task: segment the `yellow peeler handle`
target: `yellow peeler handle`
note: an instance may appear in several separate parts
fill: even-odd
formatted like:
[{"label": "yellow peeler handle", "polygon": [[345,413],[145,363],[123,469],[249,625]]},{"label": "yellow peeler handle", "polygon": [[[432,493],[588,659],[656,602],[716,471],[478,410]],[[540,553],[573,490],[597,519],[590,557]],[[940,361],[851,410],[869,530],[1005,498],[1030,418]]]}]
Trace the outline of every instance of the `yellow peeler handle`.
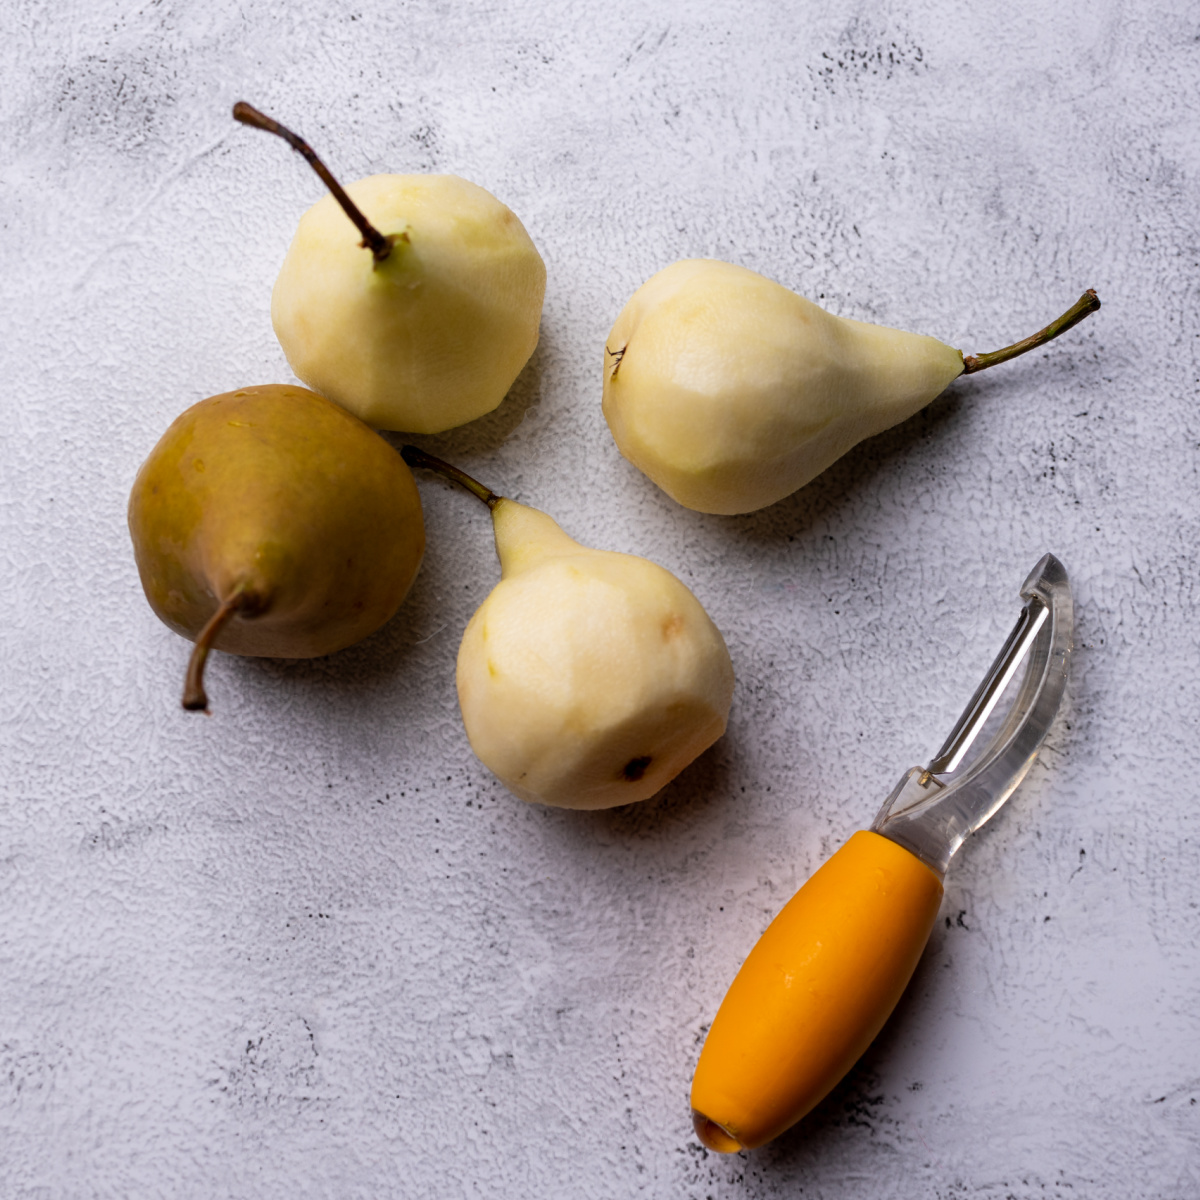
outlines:
[{"label": "yellow peeler handle", "polygon": [[939,876],[909,851],[875,832],[859,831],[816,872],[776,917],[744,962],[713,1021],[694,1076],[691,1100],[696,1133],[708,1148],[729,1153],[762,1145],[805,1116],[846,1074],[881,1029],[910,980],[936,919],[943,889]]}]

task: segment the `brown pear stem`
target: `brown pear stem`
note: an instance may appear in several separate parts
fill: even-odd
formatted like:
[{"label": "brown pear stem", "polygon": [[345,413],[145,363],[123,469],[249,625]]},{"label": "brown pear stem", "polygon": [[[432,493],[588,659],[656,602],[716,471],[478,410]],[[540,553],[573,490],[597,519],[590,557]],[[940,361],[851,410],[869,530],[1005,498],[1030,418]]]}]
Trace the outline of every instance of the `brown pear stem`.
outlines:
[{"label": "brown pear stem", "polygon": [[239,101],[233,107],[233,117],[243,124],[275,134],[284,140],[307,160],[362,235],[362,247],[370,249],[377,263],[385,260],[391,252],[393,239],[380,233],[369,221],[306,141],[284,126],[245,102]]},{"label": "brown pear stem", "polygon": [[1068,311],[1040,331],[1018,342],[999,350],[978,355],[964,356],[963,374],[974,373],[1016,357],[1047,343],[1076,325],[1102,306],[1095,290],[1089,288]]},{"label": "brown pear stem", "polygon": [[203,683],[203,674],[209,653],[220,631],[236,612],[246,605],[247,598],[244,592],[239,591],[224,600],[197,636],[188,664],[182,701],[183,709],[190,711],[208,711],[208,699]]},{"label": "brown pear stem", "polygon": [[491,511],[504,499],[456,467],[412,445],[404,445],[400,452],[403,459],[410,467],[428,469],[462,486],[487,505]]}]

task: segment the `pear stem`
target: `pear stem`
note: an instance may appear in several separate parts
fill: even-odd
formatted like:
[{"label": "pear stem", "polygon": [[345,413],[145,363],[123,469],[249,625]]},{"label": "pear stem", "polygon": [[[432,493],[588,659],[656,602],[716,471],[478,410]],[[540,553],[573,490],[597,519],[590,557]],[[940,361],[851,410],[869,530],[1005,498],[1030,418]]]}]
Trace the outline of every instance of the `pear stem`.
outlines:
[{"label": "pear stem", "polygon": [[190,711],[208,711],[208,699],[203,683],[204,670],[211,649],[221,630],[237,611],[246,606],[247,598],[245,592],[239,591],[223,601],[198,635],[188,663],[182,700],[183,709]]},{"label": "pear stem", "polygon": [[410,467],[428,469],[462,486],[488,506],[489,510],[493,510],[503,498],[456,467],[412,445],[404,445],[400,452],[403,459]]},{"label": "pear stem", "polygon": [[1088,289],[1068,311],[1040,331],[1016,343],[996,351],[964,357],[963,374],[974,373],[1016,357],[1049,342],[1074,326],[1102,306],[1095,289]]},{"label": "pear stem", "polygon": [[330,191],[362,235],[362,246],[371,250],[376,263],[384,261],[391,252],[393,239],[380,233],[369,221],[306,141],[278,122],[242,100],[233,105],[233,116],[239,122],[274,134],[280,137],[305,158]]}]

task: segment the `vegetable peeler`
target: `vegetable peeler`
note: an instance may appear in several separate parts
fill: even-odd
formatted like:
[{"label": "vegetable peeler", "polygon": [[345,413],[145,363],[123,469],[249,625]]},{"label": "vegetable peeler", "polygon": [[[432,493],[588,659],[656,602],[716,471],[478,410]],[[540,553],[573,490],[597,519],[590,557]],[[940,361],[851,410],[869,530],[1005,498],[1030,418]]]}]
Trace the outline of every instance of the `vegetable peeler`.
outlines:
[{"label": "vegetable peeler", "polygon": [[[887,798],[870,829],[857,831],[803,886],[775,918],[742,965],[712,1023],[694,1075],[690,1102],[696,1131],[703,1145],[725,1154],[761,1146],[801,1119],[831,1091],[877,1036],[909,982],[936,920],[948,865],[967,837],[993,816],[1020,784],[1036,757],[1059,708],[1065,688],[1073,627],[1073,603],[1066,569],[1048,553],[1036,565],[1020,590],[1025,603],[1013,630],[945,742],[928,766],[911,768]],[[1015,697],[1006,712],[996,712],[1000,699],[1015,688]],[[1019,684],[1014,681],[1022,663],[1027,667]],[[984,748],[968,757],[978,741]]]}]

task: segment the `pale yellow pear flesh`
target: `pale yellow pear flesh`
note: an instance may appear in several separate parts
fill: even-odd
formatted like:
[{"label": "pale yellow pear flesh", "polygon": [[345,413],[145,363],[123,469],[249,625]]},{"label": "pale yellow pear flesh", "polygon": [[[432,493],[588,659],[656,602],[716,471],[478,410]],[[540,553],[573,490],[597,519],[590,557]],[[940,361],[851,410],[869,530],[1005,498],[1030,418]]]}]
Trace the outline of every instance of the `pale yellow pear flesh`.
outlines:
[{"label": "pale yellow pear flesh", "polygon": [[457,658],[457,688],[464,723],[473,751],[521,799],[574,809],[601,809],[643,800],[657,792],[725,732],[734,683],[732,664],[721,634],[691,591],[667,570],[641,557],[581,547],[544,514],[506,499],[494,509],[495,536],[503,577],[468,623]]},{"label": "pale yellow pear flesh", "polygon": [[419,433],[436,433],[476,419],[497,408],[537,346],[546,275],[543,260],[517,216],[485,189],[451,175],[373,175],[345,188],[375,228],[395,240],[389,257],[377,263],[370,251],[361,247],[359,233],[330,194],[303,215],[273,290],[271,310],[275,331],[293,372],[306,384],[375,427]]},{"label": "pale yellow pear flesh", "polygon": [[747,513],[771,505],[808,483],[857,443],[905,419],[933,400],[963,371],[962,353],[930,337],[836,317],[786,288],[746,268],[713,260],[682,260],[657,273],[633,295],[617,319],[605,344],[603,412],[622,454],[680,503],[698,511],[721,514]]}]

